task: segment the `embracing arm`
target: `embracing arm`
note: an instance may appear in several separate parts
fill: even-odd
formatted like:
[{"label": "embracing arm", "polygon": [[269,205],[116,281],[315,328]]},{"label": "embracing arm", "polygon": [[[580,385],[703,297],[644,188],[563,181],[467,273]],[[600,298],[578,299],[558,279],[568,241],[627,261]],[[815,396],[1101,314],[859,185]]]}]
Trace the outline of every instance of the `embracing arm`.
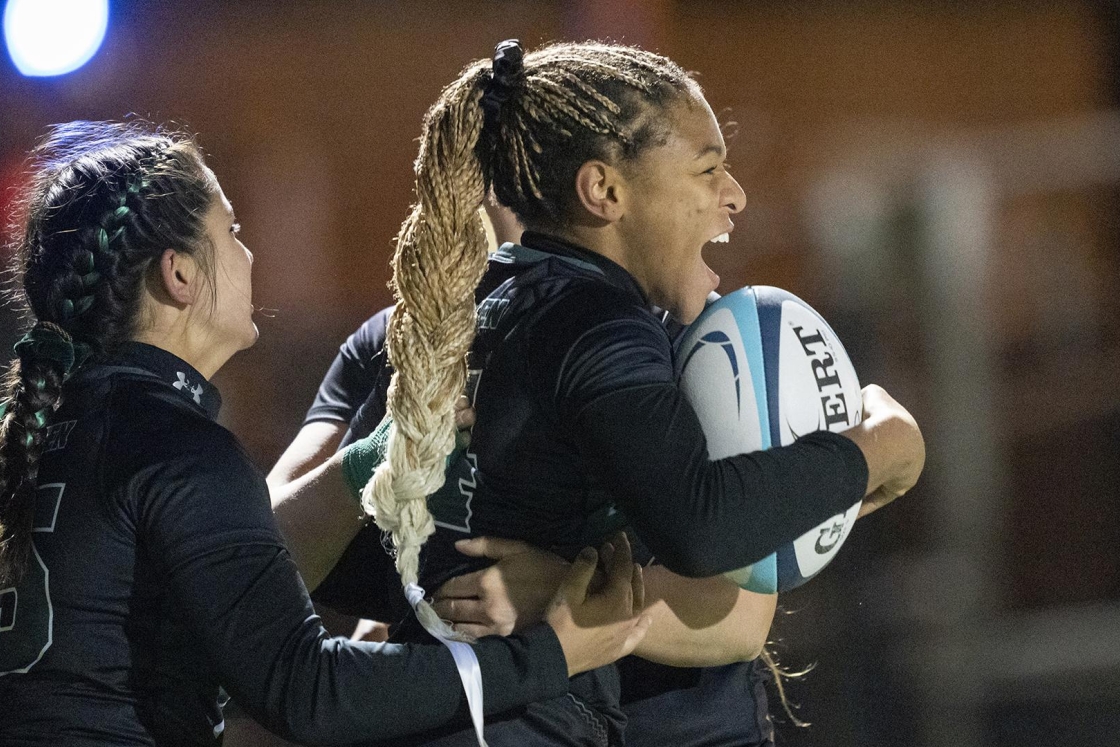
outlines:
[{"label": "embracing arm", "polygon": [[344,424],[324,421],[305,424],[268,475],[267,482],[274,514],[308,590],[314,590],[336,564],[348,544],[367,522],[368,518],[353,499],[341,476],[341,457],[333,455],[345,431]]},{"label": "embracing arm", "polygon": [[827,432],[813,433],[788,446],[709,461],[705,436],[694,412],[673,384],[633,388],[605,395],[584,408],[577,419],[584,455],[633,524],[637,534],[667,568],[686,577],[709,577],[744,567],[760,560],[833,515],[844,512],[867,493],[867,469],[860,448],[844,436]]},{"label": "embracing arm", "polygon": [[[270,486],[273,511],[308,587],[315,590],[337,564],[350,544],[370,519],[359,504],[359,496],[383,458],[391,420],[386,417],[370,435],[351,443],[322,464],[289,482]],[[474,411],[468,407],[466,397],[461,397],[456,406],[456,425],[460,430],[458,438],[462,449],[469,440],[469,428],[474,422]],[[299,444],[298,437],[292,448]]]},{"label": "embracing arm", "polygon": [[347,428],[341,421],[320,420],[306,423],[270,472],[267,479],[274,514],[292,555],[308,589],[314,590],[336,564],[350,542],[367,522],[368,518],[356,503],[342,476],[340,455],[334,454]]},{"label": "embracing arm", "polygon": [[[339,452],[286,484],[273,482],[273,476],[283,463],[283,458],[269,477],[271,502],[276,521],[285,538],[287,545],[308,589],[315,590],[336,565],[349,544],[370,519],[357,502],[343,474],[343,453]],[[298,436],[289,451],[300,442]]]},{"label": "embracing arm", "polygon": [[710,461],[703,432],[695,413],[674,385],[652,385],[606,394],[583,409],[577,421],[586,455],[652,552],[669,568],[685,576],[712,576],[752,564],[834,515],[844,512],[860,499],[870,497],[862,516],[906,492],[918,478],[924,461],[924,442],[910,415],[877,386],[863,390],[865,421],[842,435],[825,431],[808,434],[789,445]]},{"label": "embracing arm", "polygon": [[267,479],[274,513],[307,586],[314,590],[335,565],[350,542],[368,520],[343,478],[340,457],[335,453],[348,431],[347,426],[359,411],[376,407],[374,424],[384,412],[384,402],[365,402],[373,395],[382,372],[385,328],[392,309],[385,309],[369,319],[344,342],[323,379],[301,429],[270,472]]},{"label": "embracing arm", "polygon": [[[148,470],[134,493],[144,496],[139,527],[154,556],[165,563],[169,591],[227,691],[258,721],[284,737],[307,743],[346,743],[387,738],[432,728],[463,714],[465,700],[451,653],[444,646],[355,643],[330,637],[322,627],[270,514],[264,482],[232,440],[223,444],[210,433],[195,449],[177,448],[174,458]],[[605,594],[588,594],[585,586],[595,559],[591,552],[550,605],[547,624],[534,627],[513,638],[487,638],[474,645],[486,686],[486,711],[494,713],[567,692],[568,672],[601,665],[633,649],[649,621],[639,621],[632,611],[633,600],[641,598],[641,575],[630,568],[617,568]]]},{"label": "embracing arm", "polygon": [[[651,616],[652,626],[634,654],[671,666],[712,666],[753,659],[762,651],[776,607],[776,595],[762,595],[742,590],[725,578],[688,579],[657,565],[645,566],[645,612]],[[435,593],[435,609],[443,617],[455,623],[456,629],[476,636],[512,634],[540,620],[568,565],[561,557],[516,540],[483,537],[457,542],[457,548],[468,556],[489,558],[496,562],[487,568],[449,580]]]},{"label": "embracing arm", "polygon": [[777,595],[759,594],[741,589],[733,582],[723,577],[687,578],[673,573],[664,567],[655,565],[644,568],[646,588],[646,610],[652,618],[651,630],[635,651],[635,655],[666,665],[682,667],[715,666],[754,659],[762,653],[776,608]]}]

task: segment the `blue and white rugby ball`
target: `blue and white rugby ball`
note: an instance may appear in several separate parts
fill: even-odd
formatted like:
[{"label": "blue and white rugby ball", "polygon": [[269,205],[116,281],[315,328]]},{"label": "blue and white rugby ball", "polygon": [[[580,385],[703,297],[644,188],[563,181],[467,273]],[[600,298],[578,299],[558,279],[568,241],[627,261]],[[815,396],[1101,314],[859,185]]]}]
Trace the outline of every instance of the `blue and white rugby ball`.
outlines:
[{"label": "blue and white rugby ball", "polygon": [[[766,286],[749,286],[712,302],[688,329],[679,350],[681,389],[700,419],[708,444],[711,460],[791,444],[797,437],[819,430],[843,431],[859,423],[863,411],[859,379],[839,339],[825,320],[805,302],[784,290]],[[756,564],[726,574],[745,589],[761,593],[777,593],[797,587],[816,575],[836,556],[858,515],[859,501],[846,512],[833,517]]]}]

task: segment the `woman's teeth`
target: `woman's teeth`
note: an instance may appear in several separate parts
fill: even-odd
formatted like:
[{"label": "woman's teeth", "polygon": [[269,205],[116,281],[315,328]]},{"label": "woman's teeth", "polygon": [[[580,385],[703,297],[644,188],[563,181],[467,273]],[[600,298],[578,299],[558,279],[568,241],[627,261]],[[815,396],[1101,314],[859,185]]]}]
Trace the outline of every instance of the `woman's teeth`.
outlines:
[{"label": "woman's teeth", "polygon": [[710,240],[711,243],[729,243],[729,233],[726,232],[715,237]]}]

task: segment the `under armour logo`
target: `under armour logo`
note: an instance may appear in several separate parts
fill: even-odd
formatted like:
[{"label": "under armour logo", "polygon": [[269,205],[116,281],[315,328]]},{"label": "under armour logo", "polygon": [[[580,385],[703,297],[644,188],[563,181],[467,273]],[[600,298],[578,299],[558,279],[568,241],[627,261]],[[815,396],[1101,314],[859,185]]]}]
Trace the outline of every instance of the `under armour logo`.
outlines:
[{"label": "under armour logo", "polygon": [[191,388],[184,372],[176,372],[178,380],[172,384],[177,389],[182,390],[187,389],[192,395],[194,400],[197,404],[201,404],[201,395],[204,390],[200,384]]}]

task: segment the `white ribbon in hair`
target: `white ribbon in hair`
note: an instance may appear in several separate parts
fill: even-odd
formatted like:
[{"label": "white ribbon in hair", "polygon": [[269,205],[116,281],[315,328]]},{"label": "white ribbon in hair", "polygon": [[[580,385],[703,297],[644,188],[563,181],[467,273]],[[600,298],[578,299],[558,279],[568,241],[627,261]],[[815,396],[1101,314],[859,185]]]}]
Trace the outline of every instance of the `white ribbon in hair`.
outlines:
[{"label": "white ribbon in hair", "polygon": [[[483,732],[483,687],[481,669],[475,651],[470,644],[449,639],[437,632],[429,630],[429,632],[449,649],[452,655],[465,691],[472,720],[480,747],[487,747]],[[405,595],[414,610],[424,599],[426,594],[423,588],[411,582],[404,587]]]}]

